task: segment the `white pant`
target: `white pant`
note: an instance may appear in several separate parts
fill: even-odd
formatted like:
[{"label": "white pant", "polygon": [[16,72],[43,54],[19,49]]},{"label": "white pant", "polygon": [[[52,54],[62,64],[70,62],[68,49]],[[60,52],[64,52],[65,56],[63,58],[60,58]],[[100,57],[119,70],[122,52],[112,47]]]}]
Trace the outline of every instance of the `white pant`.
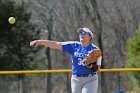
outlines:
[{"label": "white pant", "polygon": [[98,76],[96,73],[95,75],[86,77],[77,77],[73,75],[72,75],[71,79],[71,83],[72,93],[97,93],[98,83]]}]

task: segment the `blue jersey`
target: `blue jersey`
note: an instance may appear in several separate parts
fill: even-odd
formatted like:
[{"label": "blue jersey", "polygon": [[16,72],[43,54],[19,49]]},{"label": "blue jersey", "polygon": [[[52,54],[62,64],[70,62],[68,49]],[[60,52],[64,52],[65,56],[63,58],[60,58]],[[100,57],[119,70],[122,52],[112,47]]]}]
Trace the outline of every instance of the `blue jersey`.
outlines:
[{"label": "blue jersey", "polygon": [[62,50],[63,52],[67,52],[71,54],[72,64],[72,73],[75,74],[92,74],[96,73],[90,70],[90,69],[86,67],[83,61],[84,57],[85,58],[89,51],[97,48],[98,47],[93,44],[90,44],[86,47],[83,46],[80,42],[74,41],[69,41],[67,42],[62,42]]}]

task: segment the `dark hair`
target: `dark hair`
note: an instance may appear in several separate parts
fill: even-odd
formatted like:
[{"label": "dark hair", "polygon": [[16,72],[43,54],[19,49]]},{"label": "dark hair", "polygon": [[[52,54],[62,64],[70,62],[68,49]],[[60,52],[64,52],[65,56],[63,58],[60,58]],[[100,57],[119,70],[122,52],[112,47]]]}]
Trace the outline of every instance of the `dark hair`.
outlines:
[{"label": "dark hair", "polygon": [[[90,33],[88,34],[92,37]],[[92,39],[91,37],[90,42]]]}]

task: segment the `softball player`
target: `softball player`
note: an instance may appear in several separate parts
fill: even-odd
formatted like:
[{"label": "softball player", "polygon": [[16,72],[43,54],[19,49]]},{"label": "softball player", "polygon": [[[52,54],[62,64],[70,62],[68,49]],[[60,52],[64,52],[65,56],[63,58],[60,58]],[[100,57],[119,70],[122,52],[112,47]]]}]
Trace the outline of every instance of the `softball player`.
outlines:
[{"label": "softball player", "polygon": [[30,46],[39,45],[43,45],[47,47],[53,48],[54,49],[58,49],[64,52],[66,52],[70,54],[71,55],[72,65],[72,70],[71,85],[72,93],[97,93],[98,85],[98,76],[96,71],[100,69],[101,63],[101,61],[102,57],[98,58],[98,59],[95,63],[96,67],[97,66],[94,71],[91,71],[90,69],[85,66],[86,65],[83,61],[87,54],[90,50],[98,48],[98,47],[91,43],[91,38],[92,40],[93,35],[92,31],[87,28],[80,28],[76,31],[80,34],[79,35],[80,42],[76,41],[59,42],[47,40],[36,40],[31,42],[30,45]]}]

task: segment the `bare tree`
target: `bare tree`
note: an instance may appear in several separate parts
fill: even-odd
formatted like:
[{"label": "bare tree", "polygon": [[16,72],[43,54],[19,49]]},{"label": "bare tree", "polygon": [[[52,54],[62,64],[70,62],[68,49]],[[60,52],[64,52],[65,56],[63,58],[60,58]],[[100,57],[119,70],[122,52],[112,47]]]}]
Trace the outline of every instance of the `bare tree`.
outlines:
[{"label": "bare tree", "polygon": [[[126,62],[126,55],[125,55],[127,50],[126,49],[126,44],[127,40],[132,33],[134,32],[138,25],[138,20],[139,20],[136,13],[138,12],[138,8],[136,8],[135,4],[136,2],[131,5],[133,5],[133,9],[131,6],[129,7],[130,2],[128,2],[129,4],[126,4],[128,3],[124,1],[120,2],[116,1],[112,1],[108,2],[104,1],[103,2],[99,4],[103,6],[97,7],[100,8],[102,12],[100,12],[101,18],[101,20],[103,28],[107,28],[109,29],[104,29],[106,32],[111,34],[110,37],[107,37],[108,42],[111,38],[114,43],[110,44],[106,44],[111,48],[105,49],[104,50],[105,54],[111,54],[108,58],[108,55],[104,55],[105,61],[105,62],[103,61],[104,68],[109,67],[111,68],[116,67],[124,67]],[[112,83],[108,81],[108,79],[111,80],[111,78],[110,77],[114,74],[108,73],[110,74],[106,73],[103,76],[101,72],[101,76],[103,84],[102,85],[102,93],[107,93],[112,89],[113,89],[112,85],[113,85]],[[121,78],[120,79],[119,74],[115,74],[118,76],[113,78],[120,80],[116,83],[115,87],[116,86],[118,89],[122,86],[120,85],[126,85],[121,83],[121,79],[122,77],[126,77],[126,74],[125,76],[121,74]],[[109,65],[106,61],[109,61],[110,63]],[[108,86],[104,85],[108,83],[109,82]],[[109,50],[113,50],[114,51],[109,51]],[[104,47],[106,46],[104,45],[103,45]],[[121,4],[122,3],[124,4]],[[103,14],[105,15],[102,15]]]}]

